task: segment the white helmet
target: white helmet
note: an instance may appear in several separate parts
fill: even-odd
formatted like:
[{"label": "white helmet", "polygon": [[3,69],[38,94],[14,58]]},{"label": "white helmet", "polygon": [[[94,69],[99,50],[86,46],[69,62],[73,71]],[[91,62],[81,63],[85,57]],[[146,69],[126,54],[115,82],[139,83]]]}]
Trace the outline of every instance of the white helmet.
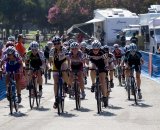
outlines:
[{"label": "white helmet", "polygon": [[94,40],[92,43],[92,49],[100,49],[101,48],[101,44],[98,40]]},{"label": "white helmet", "polygon": [[53,45],[52,41],[48,41],[47,44],[48,46],[52,46]]},{"label": "white helmet", "polygon": [[113,45],[114,49],[117,48],[119,48],[119,45],[117,44],[115,44]]},{"label": "white helmet", "polygon": [[131,43],[130,46],[130,51],[137,51],[137,45],[135,43]]},{"label": "white helmet", "polygon": [[37,49],[39,49],[39,45],[36,41],[32,41],[30,44],[31,51],[33,49],[39,50]]},{"label": "white helmet", "polygon": [[86,48],[87,47],[87,43],[84,41],[82,41],[80,45],[82,47]]},{"label": "white helmet", "polygon": [[7,54],[14,54],[16,52],[15,47],[11,46],[9,46],[6,51]]},{"label": "white helmet", "polygon": [[72,42],[74,43],[71,43],[70,48],[78,48],[79,46],[80,45],[76,42]]}]

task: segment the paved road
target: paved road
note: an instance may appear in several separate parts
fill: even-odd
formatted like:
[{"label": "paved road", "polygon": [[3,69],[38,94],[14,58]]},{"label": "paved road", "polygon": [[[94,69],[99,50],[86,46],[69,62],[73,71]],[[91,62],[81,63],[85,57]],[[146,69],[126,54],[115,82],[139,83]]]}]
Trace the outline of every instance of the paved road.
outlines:
[{"label": "paved road", "polygon": [[160,84],[149,79],[145,77],[142,77],[142,84],[143,100],[139,101],[139,105],[135,106],[134,101],[127,101],[127,94],[123,87],[118,86],[117,80],[115,80],[115,86],[112,91],[109,101],[109,107],[103,110],[102,114],[99,115],[97,114],[96,103],[94,96],[95,95],[91,93],[89,88],[91,84],[90,80],[88,80],[88,85],[86,85],[86,91],[87,95],[85,101],[84,99],[82,103],[82,107],[79,111],[75,110],[75,101],[68,98],[65,99],[65,113],[61,116],[57,116],[57,110],[52,108],[53,102],[53,87],[52,83],[44,86],[43,92],[44,91],[41,105],[39,109],[30,110],[28,98],[28,93],[25,89],[23,92],[23,100],[20,107],[20,112],[16,113],[12,116],[9,115],[9,108],[7,100],[5,99],[0,102],[0,130],[73,130],[71,129],[80,130],[123,130],[160,130]]}]

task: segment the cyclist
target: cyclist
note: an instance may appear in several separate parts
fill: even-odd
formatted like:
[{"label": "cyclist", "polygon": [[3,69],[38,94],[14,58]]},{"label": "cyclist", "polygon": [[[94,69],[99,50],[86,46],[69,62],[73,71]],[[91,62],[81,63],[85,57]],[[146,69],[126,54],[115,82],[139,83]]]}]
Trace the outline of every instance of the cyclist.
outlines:
[{"label": "cyclist", "polygon": [[84,99],[85,99],[86,94],[85,93],[84,88],[83,73],[83,68],[85,64],[85,60],[83,56],[83,54],[80,50],[80,47],[78,43],[77,42],[73,42],[72,44],[71,42],[70,48],[71,50],[69,54],[69,60],[70,58],[69,62],[69,66],[71,69],[70,77],[69,79],[70,83],[69,83],[71,86],[73,79],[73,75],[72,71],[77,70],[78,72],[78,76],[79,86],[81,90],[81,98]]},{"label": "cyclist", "polygon": [[[42,96],[42,84],[43,82],[42,77],[43,69],[45,65],[44,55],[42,51],[39,50],[39,45],[36,41],[32,41],[30,44],[30,49],[32,50],[29,50],[26,54],[25,65],[26,63],[26,68],[32,68],[38,70],[38,75],[37,73],[38,78],[37,78],[38,80],[37,81],[39,85],[39,96]],[[30,71],[30,76],[32,73],[32,71]],[[30,78],[29,79],[30,81]]]},{"label": "cyclist", "polygon": [[[99,72],[99,78],[101,86],[102,93],[103,95],[103,99],[104,105],[106,108],[107,104],[107,96],[109,95],[106,85],[107,85],[106,82],[106,67],[108,67],[108,63],[107,58],[104,51],[101,48],[101,44],[98,40],[94,40],[92,43],[92,48],[88,54],[89,55],[89,59],[91,62],[91,67],[93,68],[97,68]],[[96,73],[94,70],[91,70],[91,74],[90,72],[92,83],[91,92],[94,92],[95,85],[95,81]]]},{"label": "cyclist", "polygon": [[[1,69],[5,69],[7,73],[6,76],[6,81],[7,99],[9,100],[8,90],[9,82],[9,76],[8,72],[15,72],[16,87],[17,91],[18,98],[17,103],[21,103],[21,89],[19,85],[19,80],[20,78],[19,71],[22,67],[23,69],[22,59],[16,50],[15,47],[11,46],[10,46],[6,49],[5,53],[6,52],[2,59],[0,66]],[[3,65],[5,64],[5,68],[2,68],[2,66],[4,67]]]},{"label": "cyclist", "polygon": [[103,49],[105,53],[108,57],[109,71],[110,81],[110,85],[112,89],[114,87],[113,78],[114,69],[114,65],[113,60],[114,62],[114,57],[112,53],[110,53],[109,48],[107,45],[104,45],[102,49]]},{"label": "cyclist", "polygon": [[[61,39],[59,36],[54,36],[52,40],[54,46],[51,50],[49,55],[49,59],[53,66],[53,71],[54,87],[55,101],[53,107],[54,108],[56,109],[57,107],[57,92],[58,76],[58,72],[56,72],[54,71],[67,70],[68,66],[67,58],[68,56],[68,52],[66,48],[62,46]],[[67,83],[68,85],[68,73],[66,72],[62,72],[63,79],[64,79],[65,85],[65,87]],[[64,88],[67,89],[67,88],[68,87]],[[65,91],[67,91],[66,89]]]},{"label": "cyclist", "polygon": [[141,54],[137,49],[137,47],[135,43],[131,43],[130,46],[130,51],[129,51],[125,54],[125,58],[124,61],[126,65],[126,69],[128,69],[128,73],[127,71],[128,75],[130,72],[129,73],[129,68],[133,65],[135,65],[136,78],[136,82],[138,90],[138,98],[141,99],[142,99],[141,89],[140,88],[141,84],[141,80],[140,76],[141,72],[141,66],[144,62],[144,61]]}]

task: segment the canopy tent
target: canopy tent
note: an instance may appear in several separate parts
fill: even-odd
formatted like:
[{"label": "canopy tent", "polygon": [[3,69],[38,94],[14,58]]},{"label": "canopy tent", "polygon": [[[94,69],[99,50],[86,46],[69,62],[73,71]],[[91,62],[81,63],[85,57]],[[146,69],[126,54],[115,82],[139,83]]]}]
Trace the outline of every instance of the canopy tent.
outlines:
[{"label": "canopy tent", "polygon": [[76,24],[75,24],[67,30],[67,34],[69,34],[74,28],[78,28],[79,30],[79,27],[85,25],[93,23],[100,22],[104,21],[104,19],[101,19],[95,18],[93,19],[88,21],[84,23]]}]

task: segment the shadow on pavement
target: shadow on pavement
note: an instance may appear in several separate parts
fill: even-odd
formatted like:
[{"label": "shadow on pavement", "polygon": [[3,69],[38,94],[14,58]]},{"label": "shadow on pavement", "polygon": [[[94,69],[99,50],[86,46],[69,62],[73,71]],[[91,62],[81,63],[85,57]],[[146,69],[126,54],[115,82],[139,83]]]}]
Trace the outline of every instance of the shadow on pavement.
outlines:
[{"label": "shadow on pavement", "polygon": [[[63,113],[59,116],[60,115],[56,115],[56,117],[60,117],[68,118],[77,117],[77,115],[71,113],[65,112]],[[57,113],[56,112],[56,114],[57,114]]]},{"label": "shadow on pavement", "polygon": [[15,112],[11,115],[11,114],[8,115],[12,116],[16,117],[20,117],[29,116],[27,114],[19,112]]},{"label": "shadow on pavement", "polygon": [[42,111],[49,111],[51,109],[49,108],[40,107],[38,108],[34,108],[35,110]]},{"label": "shadow on pavement", "polygon": [[100,114],[96,113],[98,114],[94,114],[94,116],[106,116],[111,117],[112,116],[116,116],[116,114],[106,111],[102,111]]},{"label": "shadow on pavement", "polygon": [[[93,110],[86,108],[82,107],[77,111],[84,112],[88,112],[93,111]],[[75,108],[75,110],[76,110],[76,109]]]},{"label": "shadow on pavement", "polygon": [[112,105],[108,106],[109,109],[119,110],[121,109],[125,109],[124,108]]}]

